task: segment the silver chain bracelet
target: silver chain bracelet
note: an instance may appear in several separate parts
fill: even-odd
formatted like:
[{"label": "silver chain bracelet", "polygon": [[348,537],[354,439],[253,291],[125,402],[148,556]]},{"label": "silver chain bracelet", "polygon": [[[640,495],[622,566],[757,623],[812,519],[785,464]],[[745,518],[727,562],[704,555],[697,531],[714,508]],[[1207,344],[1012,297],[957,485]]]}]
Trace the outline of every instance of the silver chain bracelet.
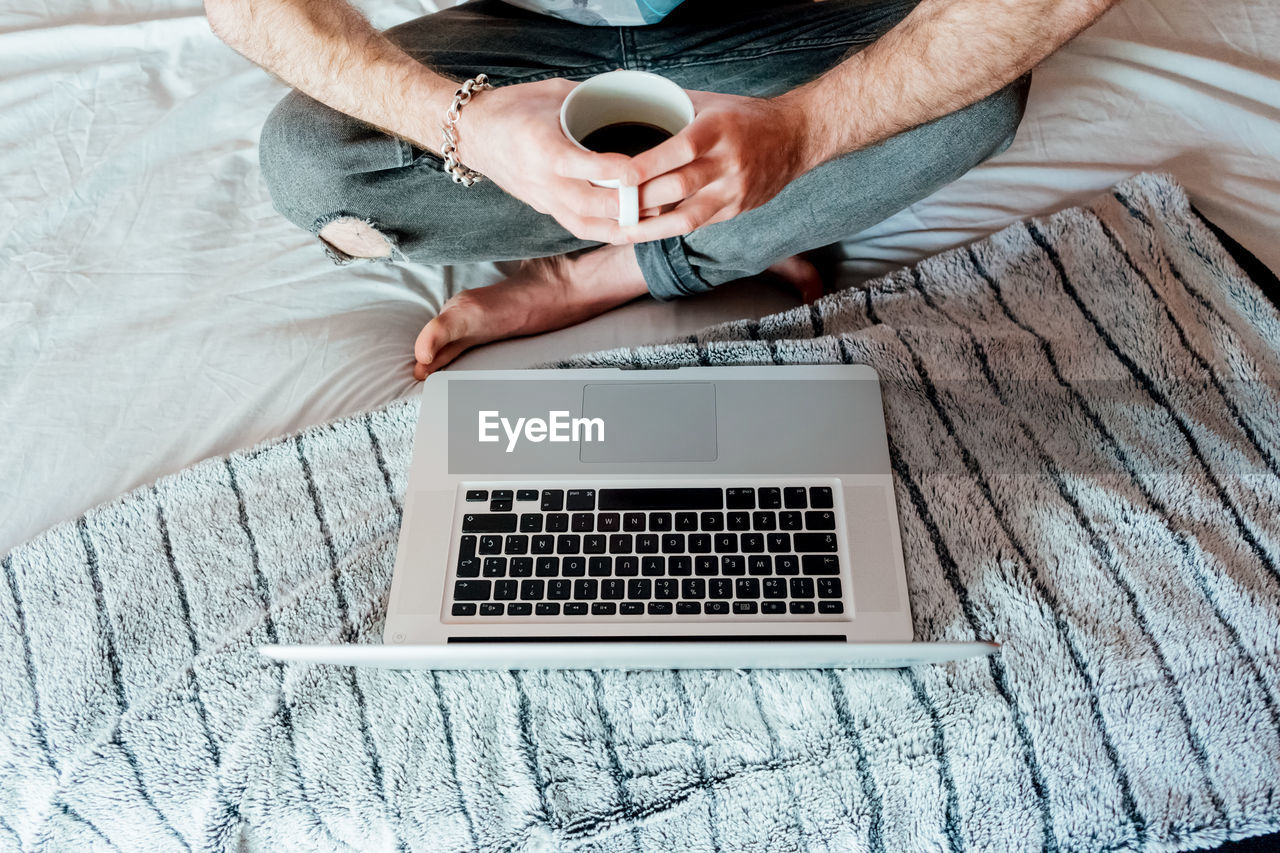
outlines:
[{"label": "silver chain bracelet", "polygon": [[442,124],[443,138],[442,153],[444,157],[444,167],[455,183],[469,187],[482,180],[483,176],[463,165],[457,157],[457,127],[461,108],[469,103],[474,93],[493,88],[486,75],[482,73],[462,83],[461,87],[456,91],[451,105]]}]

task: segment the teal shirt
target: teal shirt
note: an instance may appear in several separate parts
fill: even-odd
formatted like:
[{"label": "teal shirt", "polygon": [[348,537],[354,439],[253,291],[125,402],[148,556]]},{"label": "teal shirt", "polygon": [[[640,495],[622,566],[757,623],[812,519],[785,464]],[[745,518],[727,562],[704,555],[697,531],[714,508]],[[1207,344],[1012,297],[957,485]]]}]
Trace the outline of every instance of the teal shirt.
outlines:
[{"label": "teal shirt", "polygon": [[652,24],[660,21],[680,4],[683,0],[505,0],[511,5],[585,25],[606,26],[634,26]]}]

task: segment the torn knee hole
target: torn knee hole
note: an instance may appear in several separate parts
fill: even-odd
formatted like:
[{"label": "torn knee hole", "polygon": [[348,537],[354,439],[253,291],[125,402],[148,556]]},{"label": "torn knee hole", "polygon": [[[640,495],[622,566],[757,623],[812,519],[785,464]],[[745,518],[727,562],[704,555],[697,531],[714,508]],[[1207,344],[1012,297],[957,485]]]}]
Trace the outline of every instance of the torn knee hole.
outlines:
[{"label": "torn knee hole", "polygon": [[347,216],[335,219],[322,227],[318,233],[319,237],[333,249],[348,257],[375,259],[391,257],[392,249],[390,241],[369,223],[356,217]]}]

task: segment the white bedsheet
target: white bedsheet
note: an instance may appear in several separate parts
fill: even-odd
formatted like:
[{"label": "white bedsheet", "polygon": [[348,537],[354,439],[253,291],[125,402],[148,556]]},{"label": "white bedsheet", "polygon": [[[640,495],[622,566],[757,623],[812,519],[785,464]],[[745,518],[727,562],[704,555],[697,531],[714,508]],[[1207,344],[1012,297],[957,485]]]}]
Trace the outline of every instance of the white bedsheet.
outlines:
[{"label": "white bedsheet", "polygon": [[[485,266],[452,271],[373,265],[333,268],[310,239],[273,213],[257,169],[256,136],[264,116],[285,89],[215,40],[194,0],[7,0],[0,16],[0,553],[59,519],[205,457],[415,392],[409,369],[411,343],[421,325],[454,289],[492,281],[498,274]],[[1027,119],[1009,152],[846,245],[850,282],[983,235],[1026,215],[1065,207],[1137,171],[1161,167],[1179,176],[1203,211],[1275,269],[1280,262],[1280,8],[1269,0],[1128,0],[1037,71]],[[792,303],[779,292],[757,287],[672,306],[642,301],[577,329],[481,350],[459,366],[526,365],[577,351],[665,338],[717,320],[771,311]],[[376,0],[363,6],[377,25],[387,26],[430,9],[405,0]]]}]

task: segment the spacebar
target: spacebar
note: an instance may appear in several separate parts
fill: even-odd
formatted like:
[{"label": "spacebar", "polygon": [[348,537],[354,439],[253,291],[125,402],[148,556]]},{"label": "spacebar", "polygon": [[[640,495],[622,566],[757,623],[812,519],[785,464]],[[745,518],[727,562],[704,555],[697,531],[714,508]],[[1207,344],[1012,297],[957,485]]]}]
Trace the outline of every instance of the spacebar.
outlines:
[{"label": "spacebar", "polygon": [[723,508],[723,491],[718,488],[639,488],[635,489],[600,489],[597,507],[601,510],[661,510],[665,509],[710,510]]}]

